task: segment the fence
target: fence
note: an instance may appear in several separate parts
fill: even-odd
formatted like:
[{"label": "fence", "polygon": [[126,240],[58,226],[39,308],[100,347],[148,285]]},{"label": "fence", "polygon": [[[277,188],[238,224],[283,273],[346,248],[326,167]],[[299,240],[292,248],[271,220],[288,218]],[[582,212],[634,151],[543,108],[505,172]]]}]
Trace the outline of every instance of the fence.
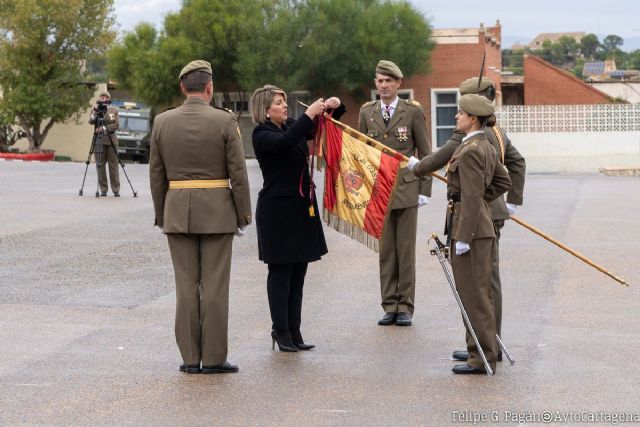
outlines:
[{"label": "fence", "polygon": [[596,104],[592,105],[552,105],[530,106],[501,106],[496,113],[499,125],[507,132],[512,133],[548,133],[555,132],[559,133],[572,132],[640,132],[640,104]]}]

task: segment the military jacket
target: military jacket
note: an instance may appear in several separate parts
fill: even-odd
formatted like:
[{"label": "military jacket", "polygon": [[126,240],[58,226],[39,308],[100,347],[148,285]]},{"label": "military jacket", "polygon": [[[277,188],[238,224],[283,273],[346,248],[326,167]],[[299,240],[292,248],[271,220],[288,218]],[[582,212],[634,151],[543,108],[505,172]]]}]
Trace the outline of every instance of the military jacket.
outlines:
[{"label": "military jacket", "polygon": [[[106,128],[106,133],[101,133],[97,134],[97,138],[96,142],[108,145],[112,142],[117,145],[118,141],[115,131],[119,129],[119,118],[117,109],[109,106],[104,116],[103,124]],[[90,117],[89,124],[94,125],[98,119]],[[92,114],[93,117],[93,111]]]},{"label": "military jacket", "polygon": [[[249,185],[242,140],[235,115],[227,110],[211,107],[203,98],[189,96],[182,106],[163,112],[156,117],[150,140],[150,156],[149,169],[151,190],[155,212],[155,224],[162,227],[164,233],[184,233],[197,234],[230,233],[236,232],[238,226],[245,226],[251,222],[251,211]],[[169,181],[208,180],[220,180],[229,179],[230,188],[201,188],[169,189]]]},{"label": "military jacket", "polygon": [[[381,101],[372,101],[364,104],[360,110],[358,126],[361,132],[406,156],[415,156],[420,159],[431,153],[431,146],[428,136],[422,107],[417,101],[400,99],[396,109],[390,119],[388,126],[386,126],[382,117]],[[417,206],[418,195],[431,196],[432,177],[428,176],[418,178],[409,170],[404,168],[399,171],[398,182],[392,204],[392,210]]]},{"label": "military jacket", "polygon": [[[485,128],[485,135],[498,154],[499,160],[507,169],[512,185],[507,195],[506,202],[522,206],[526,164],[524,158],[513,145],[503,130],[497,126]],[[446,143],[435,152],[424,158],[415,166],[413,171],[416,176],[423,176],[439,170],[447,164],[464,137],[465,133],[455,130]],[[493,220],[506,219],[510,217],[503,197],[498,197],[489,204]]]},{"label": "military jacket", "polygon": [[488,238],[495,237],[494,228],[488,203],[505,193],[510,188],[511,182],[507,171],[498,160],[498,155],[484,134],[476,134],[459,145],[454,152],[449,163],[447,175],[448,183],[448,193],[455,195],[455,200],[450,234],[454,240],[470,243],[474,239]]}]

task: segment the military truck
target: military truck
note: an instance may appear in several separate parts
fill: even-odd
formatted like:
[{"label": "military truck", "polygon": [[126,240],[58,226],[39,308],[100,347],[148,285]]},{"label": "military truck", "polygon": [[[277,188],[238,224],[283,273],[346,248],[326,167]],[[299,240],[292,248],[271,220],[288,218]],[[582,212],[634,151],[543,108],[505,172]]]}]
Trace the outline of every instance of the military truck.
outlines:
[{"label": "military truck", "polygon": [[138,103],[132,102],[125,102],[116,104],[114,101],[114,106],[118,109],[119,121],[119,128],[116,132],[118,140],[118,153],[121,159],[126,160],[130,160],[141,163],[148,163],[149,159],[149,149],[150,121],[150,109]]}]

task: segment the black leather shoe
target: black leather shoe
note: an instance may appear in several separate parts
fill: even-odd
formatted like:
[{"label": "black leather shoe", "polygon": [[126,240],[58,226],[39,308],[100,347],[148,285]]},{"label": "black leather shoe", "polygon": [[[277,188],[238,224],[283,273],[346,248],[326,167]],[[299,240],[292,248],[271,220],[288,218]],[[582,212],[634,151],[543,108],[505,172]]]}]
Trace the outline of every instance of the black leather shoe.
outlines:
[{"label": "black leather shoe", "polygon": [[283,333],[278,333],[273,329],[271,330],[272,344],[272,350],[275,350],[275,344],[277,343],[278,347],[281,352],[298,352],[298,347],[296,347],[292,340],[291,335],[288,331]]},{"label": "black leather shoe", "polygon": [[467,361],[469,355],[467,351],[454,351],[452,355],[453,360],[460,361]]},{"label": "black leather shoe", "polygon": [[396,326],[411,326],[412,324],[412,317],[410,313],[403,312],[399,312],[396,321]]},{"label": "black leather shoe", "polygon": [[181,364],[179,368],[180,371],[183,372],[190,374],[195,374],[200,373],[200,365],[193,365]]},{"label": "black leather shoe", "polygon": [[119,192],[114,192],[114,197],[120,197],[120,196]]},{"label": "black leather shoe", "polygon": [[107,192],[102,192],[99,194],[103,197],[106,197],[107,196]]},{"label": "black leather shoe", "polygon": [[[466,351],[454,351],[452,355],[452,359],[459,361],[467,361],[468,359],[468,352]],[[504,359],[503,358],[502,352],[499,352],[497,357],[497,361],[500,362]]]},{"label": "black leather shoe", "polygon": [[239,371],[238,365],[233,365],[226,361],[223,363],[218,365],[202,366],[201,373],[204,374],[229,373],[235,373]]},{"label": "black leather shoe", "polygon": [[314,346],[316,345],[309,344],[305,344],[303,338],[299,329],[294,329],[296,330],[290,330],[291,337],[294,344],[297,349],[300,350],[306,351],[311,350],[316,347]]},{"label": "black leather shoe", "polygon": [[467,364],[459,364],[461,365],[456,365],[452,368],[452,372],[456,374],[486,374],[485,370],[472,367]]},{"label": "black leather shoe", "polygon": [[388,312],[378,321],[378,325],[391,325],[396,323],[396,320],[398,316],[398,314],[394,312]]}]

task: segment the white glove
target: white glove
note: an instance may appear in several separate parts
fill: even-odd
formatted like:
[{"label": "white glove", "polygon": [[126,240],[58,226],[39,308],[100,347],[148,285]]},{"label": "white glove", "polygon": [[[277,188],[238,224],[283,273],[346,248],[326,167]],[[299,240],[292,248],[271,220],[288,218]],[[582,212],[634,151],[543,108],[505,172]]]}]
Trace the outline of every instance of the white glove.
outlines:
[{"label": "white glove", "polygon": [[515,204],[507,203],[506,204],[506,205],[508,212],[510,215],[514,215],[516,211],[517,206]]},{"label": "white glove", "polygon": [[456,255],[460,256],[470,251],[470,247],[469,243],[461,241],[456,241],[455,243],[455,247]]},{"label": "white glove", "polygon": [[244,227],[238,227],[237,231],[233,234],[238,237],[243,237],[245,234],[244,229],[246,228]]},{"label": "white glove", "polygon": [[407,168],[412,172],[415,166],[415,165],[419,163],[419,159],[413,156],[412,156],[408,159]]},{"label": "white glove", "polygon": [[421,207],[428,204],[429,202],[429,198],[426,196],[422,195],[418,195],[418,207]]}]

